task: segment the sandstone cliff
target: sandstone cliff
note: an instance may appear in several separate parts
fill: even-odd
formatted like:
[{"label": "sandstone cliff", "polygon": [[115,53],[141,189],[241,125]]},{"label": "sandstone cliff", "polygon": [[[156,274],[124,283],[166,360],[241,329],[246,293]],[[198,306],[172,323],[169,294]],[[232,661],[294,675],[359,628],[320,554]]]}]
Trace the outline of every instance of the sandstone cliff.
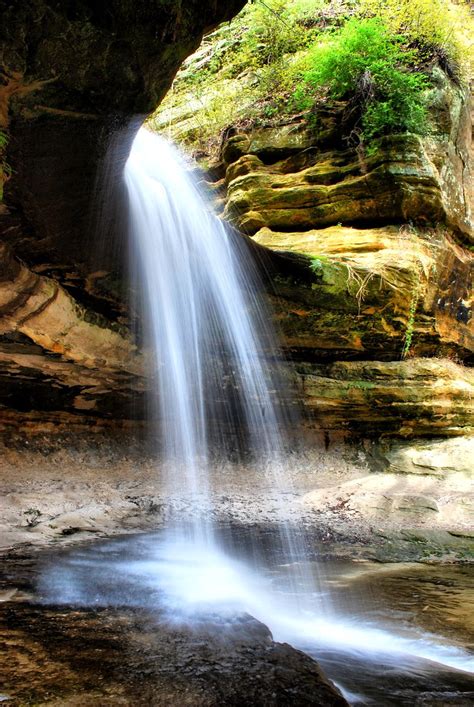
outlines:
[{"label": "sandstone cliff", "polygon": [[367,155],[342,140],[340,122],[344,104],[322,105],[318,131],[299,116],[256,127],[237,126],[226,131],[218,160],[204,176],[224,219],[250,238],[269,275],[268,288],[285,353],[293,361],[309,420],[322,431],[354,431],[358,437],[384,434],[410,436],[471,434],[473,427],[473,380],[474,325],[472,307],[474,224],[472,218],[471,183],[472,130],[469,92],[456,85],[437,67],[431,99],[429,136],[395,135],[379,139],[376,150]]},{"label": "sandstone cliff", "polygon": [[1,302],[0,307],[0,428],[43,415],[52,421],[95,426],[100,419],[128,419],[131,415],[131,400],[139,417],[142,409],[139,399],[144,386],[142,359],[130,337],[126,287],[121,282],[117,253],[121,250],[118,231],[107,233],[107,241],[100,248],[92,224],[96,201],[97,173],[110,142],[119,134],[116,173],[120,171],[136,128],[162,99],[183,59],[197,48],[204,32],[236,13],[245,4],[243,0],[228,2],[131,2],[116,0],[107,3],[85,2],[59,3],[46,0],[2,3],[0,37],[0,193]]}]

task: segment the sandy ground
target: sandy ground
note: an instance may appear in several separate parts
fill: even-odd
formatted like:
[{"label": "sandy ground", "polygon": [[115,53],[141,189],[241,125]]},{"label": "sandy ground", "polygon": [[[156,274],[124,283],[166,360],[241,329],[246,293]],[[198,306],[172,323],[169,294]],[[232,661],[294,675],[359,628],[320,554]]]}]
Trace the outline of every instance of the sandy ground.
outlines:
[{"label": "sandy ground", "polygon": [[208,478],[209,494],[205,494],[206,478],[198,479],[196,495],[177,485],[177,474],[136,447],[100,440],[90,444],[51,445],[44,440],[4,445],[0,461],[0,551],[57,543],[67,544],[91,538],[158,528],[176,517],[183,521],[200,512],[216,522],[266,525],[287,522],[304,525],[327,551],[344,550],[351,554],[361,553],[381,559],[421,559],[453,552],[457,559],[472,559],[474,504],[471,477],[463,471],[446,474],[392,473],[374,471],[372,450],[361,446],[356,448],[340,443],[287,455],[282,470],[273,462],[256,465],[216,461]]}]

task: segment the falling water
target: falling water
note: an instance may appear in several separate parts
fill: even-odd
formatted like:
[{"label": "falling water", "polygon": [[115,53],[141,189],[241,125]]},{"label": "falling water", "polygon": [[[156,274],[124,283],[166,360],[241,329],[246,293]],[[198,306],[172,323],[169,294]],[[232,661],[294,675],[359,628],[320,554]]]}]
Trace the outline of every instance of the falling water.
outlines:
[{"label": "falling water", "polygon": [[134,275],[153,357],[153,372],[157,381],[155,403],[170,496],[177,486],[188,489],[201,512],[188,528],[182,519],[162,533],[113,541],[58,561],[42,572],[38,586],[43,602],[84,606],[133,606],[165,612],[166,619],[190,623],[197,617],[248,612],[270,627],[276,640],[288,641],[320,659],[331,677],[347,687],[345,694],[351,704],[376,704],[369,695],[384,699],[384,681],[391,679],[391,689],[409,694],[409,702],[387,700],[387,704],[413,704],[411,697],[426,689],[442,664],[459,671],[472,670],[472,656],[443,638],[421,632],[414,627],[394,626],[355,615],[346,618],[336,599],[334,608],[321,598],[331,581],[318,582],[298,540],[303,536],[282,524],[278,560],[262,556],[249,568],[253,540],[239,535],[240,553],[235,553],[229,538],[220,543],[218,533],[213,533],[211,474],[213,449],[250,450],[257,465],[280,492],[288,490],[285,471],[285,405],[280,402],[281,384],[274,365],[277,351],[267,312],[258,293],[257,277],[243,239],[229,232],[210,212],[176,151],[162,139],[141,128],[136,138],[124,172],[129,198],[131,251],[136,259]]},{"label": "falling water", "polygon": [[129,197],[131,249],[136,261],[135,275],[146,326],[150,334],[156,377],[156,405],[160,422],[162,449],[170,490],[182,484],[202,505],[200,520],[192,523],[191,534],[197,540],[210,539],[208,473],[211,451],[218,447],[250,450],[256,459],[275,470],[280,468],[283,448],[284,428],[278,394],[280,386],[274,367],[267,362],[277,349],[269,323],[270,318],[258,294],[256,271],[242,237],[231,232],[212,214],[176,150],[162,138],[142,128],[138,132],[125,168],[125,179]]}]

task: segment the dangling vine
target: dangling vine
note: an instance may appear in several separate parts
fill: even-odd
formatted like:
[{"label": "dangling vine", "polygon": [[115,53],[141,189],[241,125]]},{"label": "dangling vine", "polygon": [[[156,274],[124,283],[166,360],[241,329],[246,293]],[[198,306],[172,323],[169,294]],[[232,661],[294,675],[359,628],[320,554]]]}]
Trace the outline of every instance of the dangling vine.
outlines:
[{"label": "dangling vine", "polygon": [[10,165],[6,162],[5,158],[5,154],[6,148],[8,141],[8,136],[4,131],[0,130],[0,202],[4,201],[3,200],[3,189],[4,185],[11,175],[11,169]]},{"label": "dangling vine", "polygon": [[403,347],[401,355],[402,360],[406,358],[411,348],[413,340],[415,325],[416,313],[420,297],[421,291],[420,285],[423,274],[423,270],[420,262],[417,262],[416,269],[416,279],[413,288],[409,308]]}]

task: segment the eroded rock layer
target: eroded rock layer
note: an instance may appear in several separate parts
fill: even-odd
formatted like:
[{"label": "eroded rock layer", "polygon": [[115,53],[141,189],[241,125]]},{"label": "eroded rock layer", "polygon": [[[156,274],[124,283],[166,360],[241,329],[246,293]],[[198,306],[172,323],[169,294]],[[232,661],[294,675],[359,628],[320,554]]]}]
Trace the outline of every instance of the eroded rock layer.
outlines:
[{"label": "eroded rock layer", "polygon": [[281,274],[277,276],[275,306],[285,345],[294,352],[313,350],[313,358],[333,358],[342,356],[393,360],[401,357],[408,333],[410,336],[409,354],[420,356],[452,356],[459,360],[471,359],[474,348],[474,331],[471,312],[472,284],[474,269],[472,255],[456,243],[446,230],[440,229],[422,229],[409,226],[391,226],[364,229],[337,225],[326,228],[301,232],[276,232],[264,227],[255,234],[254,241],[280,253],[293,253],[306,258],[306,264],[296,273]]},{"label": "eroded rock layer", "polygon": [[311,421],[319,430],[349,432],[359,437],[376,435],[423,436],[471,434],[474,421],[471,366],[474,352],[473,287],[474,278],[471,157],[472,145],[470,98],[465,90],[453,84],[439,68],[433,69],[429,136],[394,135],[381,138],[369,152],[350,146],[341,135],[340,121],[345,104],[320,107],[315,129],[299,116],[257,127],[239,126],[226,131],[219,161],[208,174],[209,186],[224,219],[248,236],[268,275],[268,290],[285,351],[293,363],[303,403]]},{"label": "eroded rock layer", "polygon": [[95,215],[98,170],[110,143],[114,144],[113,178],[120,173],[136,128],[162,99],[183,59],[197,47],[204,32],[234,15],[244,5],[244,0],[222,3],[194,1],[82,2],[59,3],[48,0],[4,3],[0,30],[0,171],[0,270],[0,407],[6,427],[16,418],[35,420],[40,412],[48,414],[51,420],[68,419],[68,424],[87,425],[90,418],[125,418],[142,414],[143,360],[129,334],[128,294],[119,270],[120,227],[104,230],[101,244],[94,229]]},{"label": "eroded rock layer", "polygon": [[439,359],[416,358],[405,361],[391,362],[367,361],[340,361],[329,365],[307,364],[297,364],[296,369],[300,377],[304,403],[311,419],[320,429],[336,431],[346,430],[363,437],[390,435],[405,437],[474,434],[472,403],[474,396],[474,371],[447,360]]}]

